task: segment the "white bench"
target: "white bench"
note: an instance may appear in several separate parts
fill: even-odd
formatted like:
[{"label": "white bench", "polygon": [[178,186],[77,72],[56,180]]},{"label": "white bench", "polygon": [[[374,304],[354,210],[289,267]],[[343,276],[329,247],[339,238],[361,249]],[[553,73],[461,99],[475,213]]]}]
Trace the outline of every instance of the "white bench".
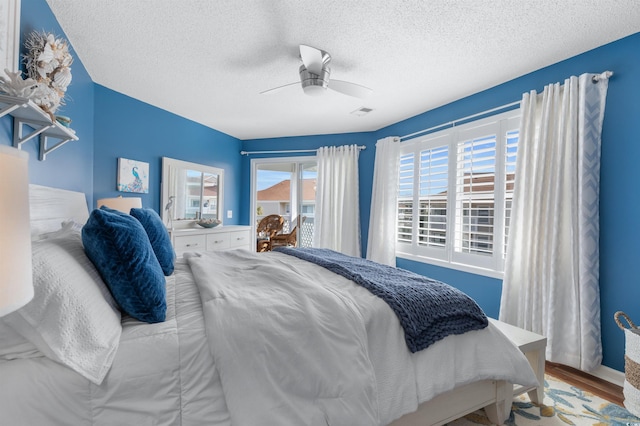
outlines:
[{"label": "white bench", "polygon": [[532,402],[542,403],[544,395],[544,381],[546,338],[542,336],[493,319],[489,319],[493,324],[497,328],[504,334],[524,353],[536,375],[539,385],[529,387],[515,386],[503,381],[486,380],[462,386],[421,404],[416,412],[407,414],[392,423],[392,426],[442,425],[461,417],[480,408],[484,408],[488,418],[495,424],[503,424],[508,417],[511,409],[513,396],[528,392]]},{"label": "white bench", "polygon": [[514,386],[514,396],[527,392],[532,402],[540,404],[543,402],[544,394],[545,353],[547,340],[546,337],[540,335],[494,319],[489,320],[516,345],[517,345],[527,358],[538,380],[539,385],[535,387]]}]

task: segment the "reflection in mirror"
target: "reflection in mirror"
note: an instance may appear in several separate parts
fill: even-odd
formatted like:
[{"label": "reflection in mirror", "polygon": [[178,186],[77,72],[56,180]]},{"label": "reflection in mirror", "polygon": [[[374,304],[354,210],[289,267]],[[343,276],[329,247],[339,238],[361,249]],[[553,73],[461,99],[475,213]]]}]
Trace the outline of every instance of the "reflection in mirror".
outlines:
[{"label": "reflection in mirror", "polygon": [[197,219],[222,219],[222,206],[223,170],[219,168],[163,157],[162,170],[162,196],[163,220],[168,227],[190,227]]}]

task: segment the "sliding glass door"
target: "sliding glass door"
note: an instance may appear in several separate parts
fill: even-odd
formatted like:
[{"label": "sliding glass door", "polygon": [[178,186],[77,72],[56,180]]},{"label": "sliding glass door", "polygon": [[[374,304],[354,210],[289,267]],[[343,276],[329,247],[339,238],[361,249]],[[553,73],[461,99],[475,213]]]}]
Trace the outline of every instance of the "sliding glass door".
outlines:
[{"label": "sliding glass door", "polygon": [[251,196],[252,223],[254,228],[263,217],[272,214],[281,215],[284,219],[284,226],[283,233],[289,233],[297,226],[297,247],[310,247],[313,240],[317,167],[315,157],[290,157],[288,158],[252,159],[252,169]]}]

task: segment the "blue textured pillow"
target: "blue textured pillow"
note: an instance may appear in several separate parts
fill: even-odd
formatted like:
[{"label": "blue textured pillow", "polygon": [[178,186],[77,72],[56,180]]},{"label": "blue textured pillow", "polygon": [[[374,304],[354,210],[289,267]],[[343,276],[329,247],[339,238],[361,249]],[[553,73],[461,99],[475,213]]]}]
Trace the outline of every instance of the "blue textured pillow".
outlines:
[{"label": "blue textured pillow", "polygon": [[174,270],[174,265],[175,253],[167,230],[159,215],[152,209],[136,208],[132,208],[130,214],[134,217],[141,223],[145,230],[149,239],[154,252],[162,268],[164,275],[168,276],[172,274]]},{"label": "blue textured pillow", "polygon": [[165,280],[162,269],[154,253],[145,229],[137,219],[124,213],[103,207],[92,211],[82,231],[82,239],[85,251],[108,286],[112,294],[122,310],[138,320],[150,323],[163,322],[166,317],[166,295]]}]

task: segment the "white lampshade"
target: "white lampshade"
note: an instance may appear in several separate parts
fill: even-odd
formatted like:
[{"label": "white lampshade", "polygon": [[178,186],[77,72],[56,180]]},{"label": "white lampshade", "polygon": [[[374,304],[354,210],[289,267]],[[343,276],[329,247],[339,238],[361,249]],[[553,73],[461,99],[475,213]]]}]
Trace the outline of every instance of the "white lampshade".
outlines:
[{"label": "white lampshade", "polygon": [[0,317],[16,310],[23,306],[33,298],[34,292],[32,278],[32,261],[30,226],[28,162],[28,153],[8,146],[0,145]]},{"label": "white lampshade", "polygon": [[120,196],[115,198],[111,198],[99,199],[97,202],[97,208],[103,206],[129,214],[132,207],[133,208],[142,208],[141,197],[124,197]]}]

